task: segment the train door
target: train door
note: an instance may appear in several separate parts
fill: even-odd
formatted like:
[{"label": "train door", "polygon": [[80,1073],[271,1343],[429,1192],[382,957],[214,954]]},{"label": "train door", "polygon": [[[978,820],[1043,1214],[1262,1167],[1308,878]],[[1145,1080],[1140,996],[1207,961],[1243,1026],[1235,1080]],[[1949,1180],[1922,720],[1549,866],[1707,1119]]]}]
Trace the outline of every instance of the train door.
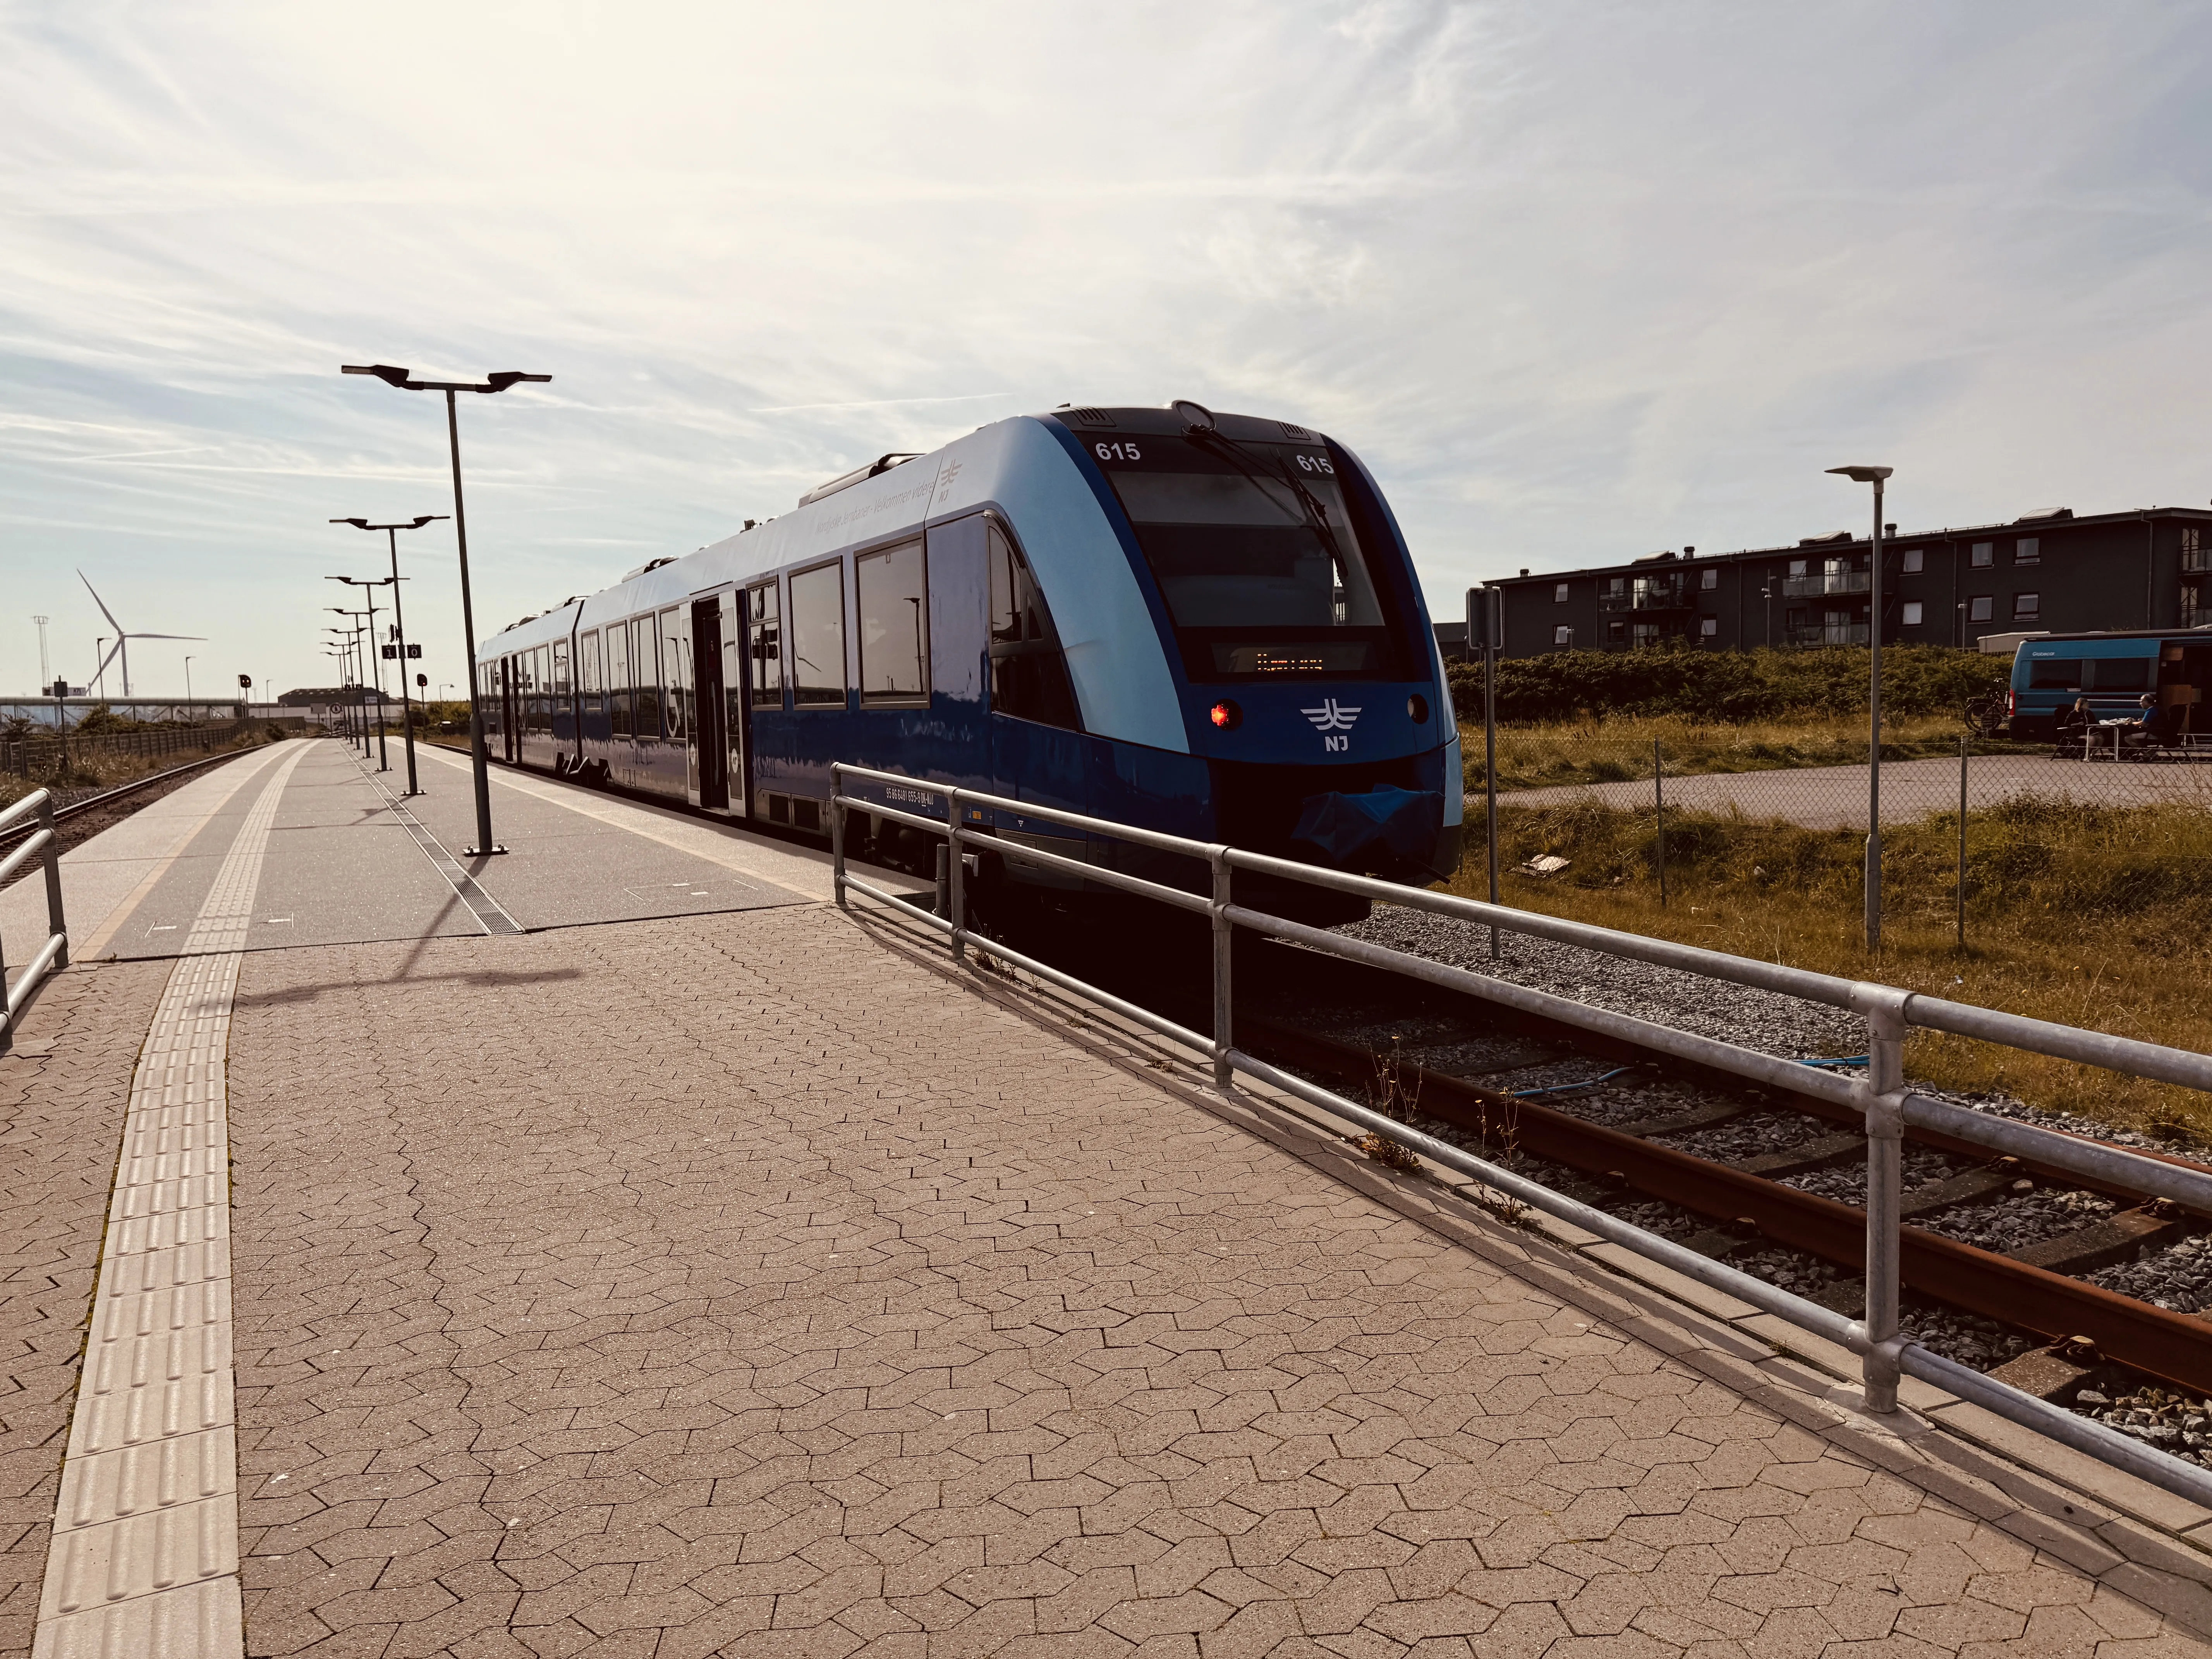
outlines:
[{"label": "train door", "polygon": [[[994,793],[1080,813],[1089,810],[1085,774],[1087,751],[1057,635],[1041,591],[1012,538],[994,514],[985,517],[989,607],[988,694]],[[1079,859],[1085,854],[1082,836],[1040,823],[1030,830],[1000,828],[1000,838]],[[1073,884],[1071,877],[1039,875],[1046,885]]]},{"label": "train door", "polygon": [[606,694],[609,725],[608,759],[610,781],[626,788],[633,783],[635,762],[633,678],[630,664],[630,630],[627,621],[617,620],[605,624],[602,631],[606,663]]},{"label": "train door", "polygon": [[708,810],[725,811],[728,808],[728,744],[723,732],[727,713],[723,695],[722,596],[712,596],[692,602],[690,653],[694,677],[692,719],[690,723],[689,788],[691,803]]},{"label": "train door", "polygon": [[750,797],[746,757],[748,724],[745,690],[746,631],[743,590],[731,590],[718,596],[718,620],[723,776],[726,809],[738,816],[745,815]]},{"label": "train door", "polygon": [[509,654],[499,659],[502,741],[501,758],[510,764],[520,763],[520,729],[516,659]]}]

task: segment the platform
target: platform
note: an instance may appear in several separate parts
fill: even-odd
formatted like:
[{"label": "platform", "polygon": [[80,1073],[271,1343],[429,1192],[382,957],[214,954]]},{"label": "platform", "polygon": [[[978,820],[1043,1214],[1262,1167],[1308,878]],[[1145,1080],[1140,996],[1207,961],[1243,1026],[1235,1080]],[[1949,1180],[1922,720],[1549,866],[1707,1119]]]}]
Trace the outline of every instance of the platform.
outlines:
[{"label": "platform", "polygon": [[[1,1444],[0,1652],[118,1651],[413,1656],[1270,1655],[2183,1654],[2212,1650],[2212,1575],[2183,1517],[2127,1514],[1942,1435],[1864,1419],[1817,1370],[1367,1159],[1261,1097],[1216,1096],[1101,1023],[933,955],[926,941],[831,907],[823,854],[547,780],[494,774],[500,859],[457,858],[473,829],[464,760],[427,751],[410,827],[380,781],[329,741],[284,743],[216,770],[70,855],[65,884],[79,961],[40,993],[0,1079],[11,1181],[0,1316],[15,1360]],[[20,931],[31,894],[0,893],[0,925]]]}]

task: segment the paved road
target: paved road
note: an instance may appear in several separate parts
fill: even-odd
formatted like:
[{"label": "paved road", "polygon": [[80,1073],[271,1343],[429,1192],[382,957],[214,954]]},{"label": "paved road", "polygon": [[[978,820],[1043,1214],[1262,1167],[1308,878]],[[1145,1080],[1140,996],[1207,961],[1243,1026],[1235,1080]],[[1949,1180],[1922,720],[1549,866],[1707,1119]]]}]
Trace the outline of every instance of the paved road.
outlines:
[{"label": "paved road", "polygon": [[[2176,803],[2212,809],[2212,764],[2121,764],[2054,761],[2044,757],[1973,757],[1967,768],[1969,813],[2019,796],[2107,806]],[[1664,781],[1668,806],[1723,812],[1738,811],[1749,818],[1777,819],[1813,829],[1865,827],[1869,769],[1862,765],[1689,775]],[[1957,811],[1960,764],[1953,757],[1886,763],[1881,769],[1883,823],[1907,822],[1935,813]],[[1653,783],[1650,780],[1503,792],[1501,805],[1551,805],[1591,798],[1611,806],[1648,808],[1654,803]],[[1469,808],[1480,812],[1483,797],[1469,795]]]},{"label": "paved road", "polygon": [[[359,925],[356,937],[252,949],[255,881],[356,867],[327,843],[347,763],[329,744],[258,785],[196,917],[198,952],[74,968],[33,1008],[23,1057],[0,1063],[0,1137],[15,1150],[0,1310],[12,1351],[0,1651],[26,1650],[71,1413],[64,1558],[104,1571],[44,1578],[46,1643],[100,1628],[141,1632],[114,1651],[222,1651],[145,1632],[161,1608],[229,1609],[228,1654],[429,1656],[1132,1655],[1189,1659],[1692,1653],[2201,1655],[2212,1647],[2139,1599],[2188,1610],[2212,1597],[2106,1547],[2122,1522],[2014,1469],[2002,1491],[1960,1458],[1860,1426],[1806,1374],[1713,1328],[1547,1267],[1516,1236],[1319,1139],[1176,1087],[944,977],[818,902],[756,905],[507,933]],[[144,1223],[198,1214],[210,1238],[197,1375],[235,1424],[143,1432],[235,1441],[235,1469],[108,1520],[136,1487],[86,1481],[72,1340],[98,1268],[97,1340],[128,1344],[145,1322],[111,1316]],[[115,1162],[126,1095],[135,1115],[199,1098],[228,1190],[139,1205],[138,1154]],[[639,857],[707,827],[580,795],[573,834],[636,835]],[[820,862],[733,836],[726,856],[805,901]],[[509,913],[528,913],[538,884],[524,853],[483,878]],[[227,1064],[174,1072],[167,1036],[202,1047],[228,1022]],[[173,1388],[177,1366],[100,1366],[101,1389]],[[360,782],[362,846],[392,831]],[[502,779],[501,811],[558,793]],[[403,884],[393,916],[438,921]]]}]

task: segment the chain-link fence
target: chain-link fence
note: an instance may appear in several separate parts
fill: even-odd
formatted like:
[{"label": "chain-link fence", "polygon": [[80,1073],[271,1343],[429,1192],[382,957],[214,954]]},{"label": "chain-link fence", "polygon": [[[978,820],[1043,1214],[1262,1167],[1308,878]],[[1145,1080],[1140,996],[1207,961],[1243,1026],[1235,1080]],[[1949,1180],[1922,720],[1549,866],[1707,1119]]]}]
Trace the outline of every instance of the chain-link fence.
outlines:
[{"label": "chain-link fence", "polygon": [[[1586,913],[1603,901],[1720,918],[1705,925],[1743,933],[1746,919],[1763,914],[1782,932],[1860,927],[1864,902],[1864,851],[1873,790],[1863,734],[1840,725],[1622,732],[1600,724],[1499,728],[1496,738],[1499,898],[1508,903]],[[2212,873],[2212,746],[2160,745],[2133,725],[2099,727],[2061,744],[2021,744],[1974,737],[1960,721],[1902,722],[1879,768],[1884,925],[1928,939],[1945,930],[1963,945],[1993,911],[2039,913],[2058,932],[2069,919],[2172,907],[2204,890]],[[1473,891],[1486,888],[1485,745],[1480,726],[1466,732],[1468,862],[1459,884]]]}]

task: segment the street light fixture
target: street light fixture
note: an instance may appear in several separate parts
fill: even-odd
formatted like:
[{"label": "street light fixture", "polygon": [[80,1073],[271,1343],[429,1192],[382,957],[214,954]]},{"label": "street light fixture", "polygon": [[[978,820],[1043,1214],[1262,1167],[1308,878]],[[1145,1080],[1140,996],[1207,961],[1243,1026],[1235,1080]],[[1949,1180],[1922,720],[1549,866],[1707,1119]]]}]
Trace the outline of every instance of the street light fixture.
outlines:
[{"label": "street light fixture", "polygon": [[[351,611],[342,607],[325,607],[337,613],[348,617],[349,622],[349,634],[356,664],[356,704],[361,712],[361,741],[364,760],[370,755],[366,705],[361,690],[365,684],[365,676],[361,666],[367,661],[361,638],[368,625],[362,620],[372,612]],[[379,694],[380,715],[381,690],[380,686]]]},{"label": "street light fixture", "polygon": [[1869,952],[1881,951],[1881,848],[1879,805],[1882,608],[1883,499],[1885,481],[1894,473],[1893,467],[1880,465],[1851,465],[1828,469],[1829,473],[1873,485],[1873,520],[1870,562],[1870,685],[1869,828],[1865,850],[1864,927]]},{"label": "street light fixture", "polygon": [[[337,637],[326,642],[326,654],[331,656],[337,668],[342,706],[344,702],[344,693],[350,684],[352,654],[352,638],[349,630],[326,627],[325,632]],[[356,742],[355,725],[352,710],[348,707],[343,715],[345,738],[349,745]]]},{"label": "street light fixture", "polygon": [[461,392],[491,395],[523,382],[550,383],[552,376],[505,370],[488,374],[483,382],[437,382],[415,380],[408,369],[385,364],[342,366],[343,374],[373,375],[399,389],[443,392],[447,407],[454,495],[456,532],[466,641],[465,657],[470,676],[472,775],[476,796],[477,846],[463,850],[466,855],[480,856],[505,851],[492,840],[489,792],[488,759],[483,714],[478,691],[481,677],[475,659],[476,639],[468,568],[455,394]]},{"label": "street light fixture", "polygon": [[387,534],[396,635],[403,700],[403,726],[408,776],[406,795],[412,796],[421,793],[418,784],[411,714],[411,699],[408,687],[408,658],[396,555],[396,532],[401,529],[419,529],[434,521],[441,521],[447,515],[419,515],[406,523],[373,524],[360,517],[333,519],[329,522],[349,524],[364,531],[383,531]]},{"label": "street light fixture", "polygon": [[365,641],[360,644],[361,683],[368,684],[373,673],[376,698],[376,734],[380,771],[388,771],[388,743],[385,733],[384,700],[381,680],[380,659],[370,656],[376,641],[374,588],[384,584],[382,578],[374,580],[348,577],[325,577],[331,580],[366,588],[367,611],[345,613],[356,617],[365,617]]}]

